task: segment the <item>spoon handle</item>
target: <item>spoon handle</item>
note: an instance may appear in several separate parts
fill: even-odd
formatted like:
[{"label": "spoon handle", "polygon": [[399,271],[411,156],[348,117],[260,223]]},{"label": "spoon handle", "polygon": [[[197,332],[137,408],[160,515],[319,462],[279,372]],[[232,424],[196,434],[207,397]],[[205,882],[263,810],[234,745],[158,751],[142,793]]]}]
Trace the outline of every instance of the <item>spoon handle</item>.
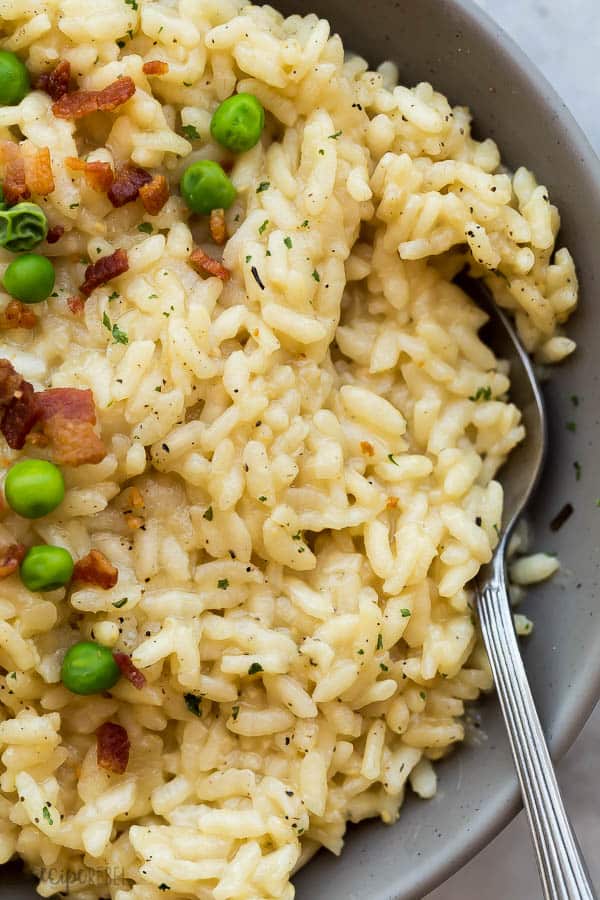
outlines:
[{"label": "spoon handle", "polygon": [[499,558],[491,568],[493,572],[491,579],[477,588],[480,621],[520,783],[525,808],[528,816],[545,898],[549,900],[595,900],[596,895],[572,827],[565,809],[525,671],[516,638],[506,585],[503,560]]}]

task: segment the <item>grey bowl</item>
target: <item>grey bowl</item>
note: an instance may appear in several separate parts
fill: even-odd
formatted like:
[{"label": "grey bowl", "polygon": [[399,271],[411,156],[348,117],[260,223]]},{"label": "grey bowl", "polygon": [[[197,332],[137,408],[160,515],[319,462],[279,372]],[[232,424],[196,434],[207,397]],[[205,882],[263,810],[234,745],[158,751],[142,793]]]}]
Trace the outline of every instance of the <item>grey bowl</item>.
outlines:
[{"label": "grey bowl", "polygon": [[[559,553],[563,572],[550,583],[530,592],[524,609],[537,621],[534,634],[523,646],[527,671],[554,757],[558,758],[575,738],[600,695],[600,614],[598,607],[600,566],[600,482],[596,447],[600,447],[600,385],[594,352],[600,345],[600,318],[593,313],[600,283],[600,164],[563,103],[507,36],[467,0],[271,0],[284,13],[314,11],[329,19],[348,47],[364,55],[373,66],[388,58],[399,64],[402,82],[409,84],[428,79],[454,102],[471,106],[479,134],[495,138],[508,165],[527,164],[548,187],[563,216],[562,240],[574,252],[581,280],[581,308],[570,324],[570,332],[581,346],[575,357],[560,368],[546,388],[550,429],[550,452],[543,480],[531,512],[536,546]],[[493,697],[479,706],[479,738],[470,741],[439,766],[439,792],[433,801],[408,800],[397,825],[391,828],[374,821],[349,829],[344,854],[338,859],[322,852],[296,877],[297,900],[405,900],[422,897],[467,861],[505,825],[518,809],[519,795],[504,729]],[[0,896],[6,900],[32,900],[36,895],[15,866],[6,866]],[[573,515],[557,534],[549,530],[549,523],[568,500],[576,507]],[[577,420],[577,433],[566,431],[566,420]],[[581,465],[581,480],[575,480],[575,461]],[[570,401],[573,394],[579,398],[578,408]]]}]

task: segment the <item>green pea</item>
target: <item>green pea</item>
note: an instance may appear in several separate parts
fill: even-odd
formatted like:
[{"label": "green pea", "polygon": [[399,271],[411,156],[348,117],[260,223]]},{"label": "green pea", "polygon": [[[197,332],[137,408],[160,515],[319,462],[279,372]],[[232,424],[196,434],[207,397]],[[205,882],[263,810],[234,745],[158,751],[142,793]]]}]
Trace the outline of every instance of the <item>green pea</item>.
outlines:
[{"label": "green pea", "polygon": [[0,51],[0,105],[7,106],[17,105],[28,93],[30,89],[30,79],[28,71],[22,61],[13,53],[6,51]]},{"label": "green pea", "polygon": [[6,499],[10,507],[17,513],[25,518],[34,519],[39,518],[48,514],[58,507],[64,498],[65,488],[62,473],[56,466],[49,462],[42,460],[29,459],[17,462],[8,471],[4,486]]},{"label": "green pea", "polygon": [[210,128],[212,137],[223,146],[235,153],[242,153],[254,147],[260,139],[264,126],[265,117],[263,107],[254,95],[246,93],[240,93],[230,97],[220,104],[212,116]]},{"label": "green pea", "polygon": [[55,272],[52,263],[44,256],[34,253],[29,253],[21,256],[11,262],[4,273],[3,284],[6,291],[13,297],[25,303],[37,303],[46,299],[53,292],[55,281]]},{"label": "green pea", "polygon": [[228,209],[235,199],[236,193],[234,186],[220,165],[212,160],[201,160],[190,165],[184,172],[180,182],[181,195],[188,206],[193,212],[200,214],[208,214],[214,209]]},{"label": "green pea", "polygon": [[4,202],[0,206],[0,246],[14,253],[32,250],[46,238],[49,226],[45,214],[38,205],[30,202],[21,202],[6,210]]},{"label": "green pea", "polygon": [[61,678],[64,685],[75,694],[88,695],[104,691],[113,687],[120,678],[121,673],[110,649],[90,641],[82,641],[72,646],[66,653],[61,670]]},{"label": "green pea", "polygon": [[53,591],[69,582],[72,576],[74,567],[73,560],[69,552],[62,547],[46,545],[39,545],[31,548],[25,556],[21,565],[20,572],[21,578],[25,586],[31,591]]}]

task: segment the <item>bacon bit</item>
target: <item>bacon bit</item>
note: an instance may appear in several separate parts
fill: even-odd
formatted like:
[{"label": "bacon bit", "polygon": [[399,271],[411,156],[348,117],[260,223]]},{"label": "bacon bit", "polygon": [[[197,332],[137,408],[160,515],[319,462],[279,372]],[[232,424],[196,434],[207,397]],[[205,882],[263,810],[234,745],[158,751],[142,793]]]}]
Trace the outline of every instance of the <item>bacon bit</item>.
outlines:
[{"label": "bacon bit", "polygon": [[132,97],[136,89],[134,82],[129,76],[123,76],[102,90],[98,91],[83,90],[65,94],[52,105],[53,112],[56,117],[67,119],[78,119],[97,111],[112,112]]},{"label": "bacon bit", "polygon": [[65,163],[69,169],[84,173],[86,181],[90,188],[98,192],[106,193],[112,187],[114,180],[114,174],[111,165],[107,162],[97,161],[87,162],[76,157],[66,157]]},{"label": "bacon bit", "polygon": [[100,193],[106,193],[111,187],[114,181],[114,174],[110,163],[101,161],[93,161],[85,163],[85,175],[86,181],[90,188]]},{"label": "bacon bit", "polygon": [[131,163],[130,162],[118,169],[113,183],[108,191],[108,197],[113,206],[118,208],[137,199],[142,186],[148,184],[152,181],[152,176],[144,169]]},{"label": "bacon bit", "polygon": [[106,448],[94,429],[96,422],[96,412],[92,391],[69,388],[55,388],[38,393],[35,397],[43,433],[49,440],[53,447],[53,459],[57,464],[76,466],[99,463],[106,455]]},{"label": "bacon bit", "polygon": [[38,78],[36,85],[37,89],[44,91],[56,102],[68,93],[71,74],[71,67],[68,61],[64,60],[59,62],[51,72],[43,74]]},{"label": "bacon bit", "polygon": [[213,209],[210,214],[209,225],[210,234],[214,242],[218,245],[223,245],[226,241],[227,235],[224,209],[220,208],[218,209]]},{"label": "bacon bit", "polygon": [[128,654],[121,652],[113,652],[113,657],[123,676],[128,680],[140,691],[146,684],[146,679],[144,675],[133,663]]},{"label": "bacon bit", "polygon": [[32,152],[24,152],[25,181],[28,189],[35,195],[45,196],[51,193],[55,190],[55,183],[52,171],[50,151],[48,147],[44,147]]},{"label": "bacon bit", "polygon": [[0,328],[5,329],[25,328],[30,329],[37,325],[38,319],[34,312],[24,304],[17,300],[11,300],[0,317]]},{"label": "bacon bit", "polygon": [[13,544],[0,548],[0,579],[4,579],[15,572],[24,558],[26,551],[25,545],[20,544]]},{"label": "bacon bit", "polygon": [[390,509],[396,508],[398,504],[398,499],[400,499],[396,496],[389,496],[386,503],[386,507]]},{"label": "bacon bit", "polygon": [[130,748],[130,743],[126,729],[117,723],[105,722],[97,731],[97,765],[115,774],[122,774],[126,771],[129,760]]},{"label": "bacon bit", "polygon": [[155,175],[149,183],[142,185],[139,190],[139,195],[145,210],[151,215],[157,215],[166,203],[169,198],[169,188],[167,180],[164,175]]},{"label": "bacon bit", "polygon": [[373,446],[370,442],[366,441],[361,441],[360,444],[361,451],[365,454],[371,457],[375,455],[375,450]]},{"label": "bacon bit", "polygon": [[136,509],[143,508],[145,504],[143,497],[140,491],[136,486],[132,486],[129,490],[129,497],[131,505]]},{"label": "bacon bit", "polygon": [[142,69],[143,73],[147,75],[163,75],[169,72],[169,66],[167,62],[156,60],[144,62]]},{"label": "bacon bit", "polygon": [[84,299],[78,296],[73,296],[67,299],[67,304],[69,309],[74,315],[78,315],[82,313],[84,309],[85,303]]},{"label": "bacon bit", "polygon": [[64,226],[60,225],[54,225],[49,228],[46,238],[47,244],[53,244],[57,243],[64,234],[65,230]]},{"label": "bacon bit", "polygon": [[19,450],[23,448],[27,436],[36,423],[38,417],[38,413],[34,398],[34,391],[33,386],[17,373],[8,359],[0,359],[0,429],[10,448]]},{"label": "bacon bit", "polygon": [[92,549],[87,555],[76,562],[74,567],[73,580],[83,583],[94,585],[106,590],[116,586],[118,579],[118,569],[110,563],[104,554],[97,550]]},{"label": "bacon bit", "polygon": [[144,524],[144,519],[140,517],[131,515],[126,515],[125,520],[127,527],[132,531],[140,529]]},{"label": "bacon bit", "polygon": [[226,268],[217,260],[211,257],[200,248],[196,248],[190,255],[189,260],[193,267],[199,272],[203,272],[217,277],[225,282],[229,280],[230,276],[230,271]]},{"label": "bacon bit", "polygon": [[4,201],[10,206],[27,199],[30,197],[30,191],[27,185],[25,174],[25,165],[20,152],[20,148],[17,143],[10,141],[3,141],[1,146],[4,165],[5,167],[3,185]]},{"label": "bacon bit", "polygon": [[95,288],[128,271],[129,267],[127,252],[123,249],[118,249],[113,254],[101,258],[86,268],[84,281],[80,288],[85,297],[89,296]]}]

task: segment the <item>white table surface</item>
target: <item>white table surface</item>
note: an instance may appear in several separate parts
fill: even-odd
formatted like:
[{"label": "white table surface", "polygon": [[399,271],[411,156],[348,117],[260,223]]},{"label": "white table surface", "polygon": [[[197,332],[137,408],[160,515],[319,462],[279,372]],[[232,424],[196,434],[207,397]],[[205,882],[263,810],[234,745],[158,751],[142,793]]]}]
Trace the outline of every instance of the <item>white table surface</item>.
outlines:
[{"label": "white table surface", "polygon": [[[561,95],[585,131],[596,150],[600,153],[600,0],[476,0],[500,24],[527,53]],[[435,891],[427,896],[428,900],[533,900],[542,897],[525,817],[522,812],[510,826],[471,862]],[[578,739],[559,766],[559,778],[567,806],[585,854],[596,887],[600,892],[600,705],[595,711]]]}]

